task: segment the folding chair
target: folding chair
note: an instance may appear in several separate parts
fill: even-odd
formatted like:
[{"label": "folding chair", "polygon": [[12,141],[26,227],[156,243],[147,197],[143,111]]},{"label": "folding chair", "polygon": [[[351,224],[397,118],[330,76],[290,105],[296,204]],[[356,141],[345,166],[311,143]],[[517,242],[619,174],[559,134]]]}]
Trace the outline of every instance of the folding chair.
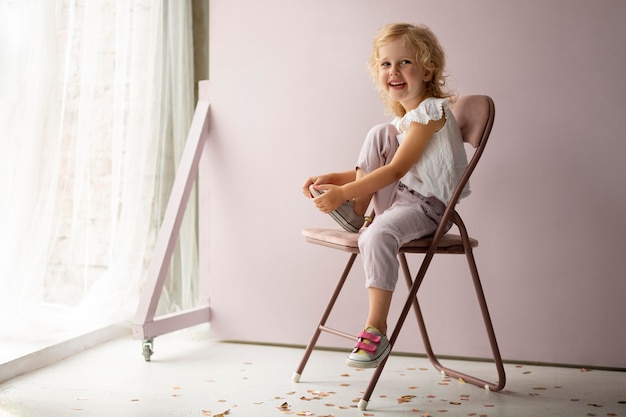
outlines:
[{"label": "folding chair", "polygon": [[[433,236],[414,240],[402,246],[398,255],[402,271],[409,289],[406,301],[389,340],[392,351],[410,309],[413,308],[423,340],[426,353],[434,367],[446,376],[461,378],[466,382],[493,391],[499,391],[503,389],[506,380],[503,364],[473,254],[472,249],[478,245],[478,241],[470,237],[464,224],[455,207],[460,195],[476,166],[484,150],[494,121],[495,107],[492,98],[482,95],[460,96],[451,108],[462,133],[464,141],[473,145],[474,152],[464,173],[445,211],[440,225]],[[498,376],[498,382],[490,382],[449,368],[442,365],[433,351],[417,297],[417,293],[435,254],[465,254],[468,263]],[[293,377],[293,382],[299,382],[301,375],[321,333],[325,332],[355,340],[356,336],[325,326],[348,275],[359,252],[358,243],[358,233],[350,233],[338,228],[306,228],[302,232],[308,242],[347,252],[351,254],[311,339],[303,357]],[[362,410],[366,409],[373,391],[386,363],[386,358],[375,370],[368,386],[358,406]],[[414,253],[425,254],[418,272],[413,279],[405,255]],[[457,226],[459,234],[445,233],[446,224],[450,221]]]}]

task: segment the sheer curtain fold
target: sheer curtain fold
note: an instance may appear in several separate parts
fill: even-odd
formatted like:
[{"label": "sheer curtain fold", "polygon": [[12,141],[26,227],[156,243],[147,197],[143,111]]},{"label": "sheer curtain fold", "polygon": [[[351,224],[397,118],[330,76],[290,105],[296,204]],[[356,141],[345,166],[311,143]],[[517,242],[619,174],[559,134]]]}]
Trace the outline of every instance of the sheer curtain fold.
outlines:
[{"label": "sheer curtain fold", "polygon": [[[100,0],[26,0],[0,0],[0,181],[2,200],[0,208],[0,315],[0,337],[40,338],[65,332],[75,333],[132,318],[193,113],[193,69],[190,1]],[[196,210],[194,197],[188,207],[160,311],[164,313],[191,306],[195,299],[197,268]]]}]

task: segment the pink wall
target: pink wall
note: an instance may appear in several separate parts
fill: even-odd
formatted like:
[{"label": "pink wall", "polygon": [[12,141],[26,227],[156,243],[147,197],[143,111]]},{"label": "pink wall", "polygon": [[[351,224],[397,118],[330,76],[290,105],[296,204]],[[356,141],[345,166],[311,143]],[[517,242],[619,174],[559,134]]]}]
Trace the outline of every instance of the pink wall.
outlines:
[{"label": "pink wall", "polygon": [[[303,242],[301,227],[334,224],[299,193],[301,184],[310,175],[352,167],[364,135],[372,125],[387,120],[365,68],[372,38],[378,27],[393,21],[425,22],[436,32],[448,53],[450,70],[460,94],[482,93],[493,97],[497,110],[492,139],[473,181],[473,195],[459,207],[473,235],[481,241],[476,254],[504,358],[509,359],[626,368],[626,250],[625,136],[626,53],[626,3],[620,0],[593,2],[582,0],[503,2],[497,0],[429,2],[411,0],[367,1],[359,0],[296,2],[289,0],[211,0],[210,92],[212,105],[209,260],[213,331],[216,338],[299,344],[307,342],[347,256]],[[427,316],[431,318],[434,343],[443,354],[484,357],[487,353],[469,285],[452,274],[465,272],[462,258],[437,259],[420,295]],[[349,295],[335,322],[349,331],[358,331],[365,319],[366,297],[360,264],[349,284]],[[415,323],[408,322],[398,343],[398,350],[423,352]],[[346,340],[323,335],[322,344],[350,348]],[[399,296],[391,316],[397,315]]]}]

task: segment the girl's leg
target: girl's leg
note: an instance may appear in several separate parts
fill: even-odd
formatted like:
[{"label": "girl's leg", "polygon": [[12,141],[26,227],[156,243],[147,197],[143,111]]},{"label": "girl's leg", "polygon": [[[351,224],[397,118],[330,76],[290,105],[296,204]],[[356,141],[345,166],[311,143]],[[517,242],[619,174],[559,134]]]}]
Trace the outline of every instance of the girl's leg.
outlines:
[{"label": "girl's leg", "polygon": [[[405,188],[398,188],[394,205],[376,217],[375,221],[360,234],[358,243],[363,262],[367,288],[376,288],[389,291],[394,291],[398,279],[399,263],[397,255],[401,246],[408,241],[430,235],[435,232],[445,209],[444,205],[434,198],[427,198],[412,194]],[[379,318],[378,322],[384,321]]]},{"label": "girl's leg", "polygon": [[[398,132],[394,126],[390,124],[383,124],[373,127],[367,134],[361,149],[360,153],[356,166],[356,180],[378,168],[387,164],[390,162],[399,146],[397,139]],[[395,192],[397,188],[397,182],[382,189],[371,195],[356,198],[354,204],[354,210],[357,215],[366,215],[371,200],[375,213],[381,213],[392,205],[395,196]]]},{"label": "girl's leg", "polygon": [[373,287],[368,287],[369,305],[369,311],[366,323],[366,328],[372,326],[378,329],[382,334],[386,334],[387,330],[387,316],[390,308],[393,292],[391,291]]},{"label": "girl's leg", "polygon": [[388,340],[385,335],[387,331],[387,318],[393,293],[398,277],[399,264],[397,256],[400,247],[408,241],[432,234],[436,229],[446,206],[433,198],[426,198],[411,193],[405,188],[397,188],[395,202],[390,208],[378,215],[376,219],[359,237],[359,247],[363,261],[369,298],[369,309],[365,330],[352,353],[348,356],[347,365],[358,367],[376,367],[390,351]]}]

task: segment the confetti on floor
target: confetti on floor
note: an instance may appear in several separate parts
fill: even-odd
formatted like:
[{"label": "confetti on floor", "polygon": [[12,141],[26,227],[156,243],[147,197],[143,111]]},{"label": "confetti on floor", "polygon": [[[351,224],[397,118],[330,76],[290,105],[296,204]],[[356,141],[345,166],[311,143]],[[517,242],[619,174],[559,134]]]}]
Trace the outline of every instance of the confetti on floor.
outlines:
[{"label": "confetti on floor", "polygon": [[[146,363],[129,354],[136,347],[133,341],[116,343],[91,350],[64,361],[57,366],[43,369],[0,386],[0,409],[21,417],[32,417],[40,415],[106,417],[113,415],[181,415],[213,417],[265,416],[360,417],[408,416],[417,417],[494,417],[505,414],[511,416],[548,415],[552,417],[587,416],[626,417],[626,373],[602,371],[588,368],[563,368],[513,364],[506,364],[507,388],[499,393],[479,388],[460,378],[442,377],[425,358],[402,356],[390,357],[365,410],[358,408],[373,371],[344,368],[345,353],[314,350],[298,384],[289,379],[304,352],[300,349],[197,341],[190,343],[164,337],[159,339],[151,363]],[[462,367],[469,374],[476,372],[490,379],[495,373],[490,363],[452,361],[446,365]],[[74,381],[81,381],[79,390]]]}]

